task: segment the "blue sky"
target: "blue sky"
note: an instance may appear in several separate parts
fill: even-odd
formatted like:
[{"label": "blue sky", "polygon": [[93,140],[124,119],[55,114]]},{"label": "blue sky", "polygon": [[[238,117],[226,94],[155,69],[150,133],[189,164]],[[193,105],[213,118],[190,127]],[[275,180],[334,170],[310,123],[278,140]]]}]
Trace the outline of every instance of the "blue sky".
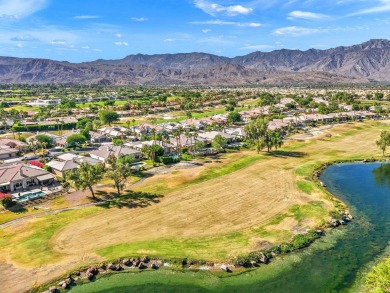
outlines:
[{"label": "blue sky", "polygon": [[148,54],[190,52],[205,52],[229,57],[247,54],[254,51],[270,51],[283,48],[307,50],[311,48],[326,49],[331,47],[352,45],[376,38],[390,39],[390,0],[255,0],[249,1],[215,0],[46,0],[0,0],[0,56],[47,58],[75,62],[89,61],[99,59],[119,59],[131,54],[143,53]]}]

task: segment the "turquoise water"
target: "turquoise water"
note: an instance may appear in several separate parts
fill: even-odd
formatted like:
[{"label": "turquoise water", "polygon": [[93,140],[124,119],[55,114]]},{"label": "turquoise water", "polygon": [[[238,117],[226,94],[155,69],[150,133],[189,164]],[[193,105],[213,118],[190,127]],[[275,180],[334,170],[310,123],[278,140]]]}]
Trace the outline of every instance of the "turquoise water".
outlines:
[{"label": "turquoise water", "polygon": [[24,201],[37,198],[45,195],[45,193],[41,191],[37,191],[39,192],[34,192],[26,193],[22,195],[17,198],[18,201]]},{"label": "turquoise water", "polygon": [[327,236],[317,241],[309,248],[297,253],[276,258],[271,264],[241,275],[221,278],[214,276],[207,272],[176,272],[163,269],[155,272],[127,273],[112,275],[84,285],[74,287],[71,292],[222,292],[338,292],[351,292],[360,279],[361,269],[367,266],[384,252],[390,241],[390,164],[370,163],[372,164],[343,164],[330,166],[323,174],[321,178],[331,192],[347,203],[354,218],[353,222],[347,226],[329,232]]}]

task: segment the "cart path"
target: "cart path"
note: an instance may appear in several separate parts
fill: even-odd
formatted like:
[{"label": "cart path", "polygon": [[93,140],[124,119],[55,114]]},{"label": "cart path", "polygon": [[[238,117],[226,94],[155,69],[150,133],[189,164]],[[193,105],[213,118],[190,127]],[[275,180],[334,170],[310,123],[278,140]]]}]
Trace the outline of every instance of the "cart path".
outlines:
[{"label": "cart path", "polygon": [[[90,203],[75,206],[71,207],[54,210],[48,211],[42,213],[26,216],[9,221],[2,224],[0,224],[0,229],[3,228],[22,222],[26,221],[27,220],[45,216],[73,210],[77,210],[89,207],[98,205],[103,203],[110,199],[110,196],[109,198],[102,200]],[[130,187],[134,187],[140,184],[148,178],[148,176],[145,176],[135,183],[129,186],[130,189]]]}]

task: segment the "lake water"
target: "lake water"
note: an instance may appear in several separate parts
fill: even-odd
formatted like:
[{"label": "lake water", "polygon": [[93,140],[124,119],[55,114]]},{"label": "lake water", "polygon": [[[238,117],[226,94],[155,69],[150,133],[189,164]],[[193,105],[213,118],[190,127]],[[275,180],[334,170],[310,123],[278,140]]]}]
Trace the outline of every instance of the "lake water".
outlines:
[{"label": "lake water", "polygon": [[375,259],[381,256],[389,245],[390,237],[390,164],[373,163],[367,164],[356,163],[333,165],[326,169],[320,178],[332,193],[347,203],[354,218],[353,222],[348,225],[329,232],[327,236],[317,241],[309,248],[293,254],[275,258],[270,265],[236,276],[218,278],[205,271],[195,272],[186,271],[184,272],[161,269],[155,272],[147,271],[140,273],[124,273],[112,275],[84,285],[74,287],[70,292],[187,292],[284,292],[350,292],[359,291],[359,283],[362,270],[370,267]]}]

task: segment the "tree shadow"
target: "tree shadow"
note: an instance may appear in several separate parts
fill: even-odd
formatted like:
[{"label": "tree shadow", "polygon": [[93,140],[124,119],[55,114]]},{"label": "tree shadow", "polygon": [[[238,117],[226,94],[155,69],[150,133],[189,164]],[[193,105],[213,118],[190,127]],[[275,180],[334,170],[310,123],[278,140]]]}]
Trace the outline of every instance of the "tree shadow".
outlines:
[{"label": "tree shadow", "polygon": [[307,154],[303,152],[294,151],[290,151],[274,150],[267,154],[268,156],[272,156],[286,158],[288,157],[299,158],[305,157]]},{"label": "tree shadow", "polygon": [[127,190],[121,195],[116,195],[108,199],[104,202],[98,205],[98,206],[109,209],[114,207],[121,208],[144,208],[150,206],[150,205],[159,203],[163,195],[150,193],[131,191],[133,190]]},{"label": "tree shadow", "polygon": [[14,205],[6,207],[4,207],[5,209],[16,214],[20,214],[28,212],[28,210],[25,205],[21,205],[20,203],[16,202]]}]

